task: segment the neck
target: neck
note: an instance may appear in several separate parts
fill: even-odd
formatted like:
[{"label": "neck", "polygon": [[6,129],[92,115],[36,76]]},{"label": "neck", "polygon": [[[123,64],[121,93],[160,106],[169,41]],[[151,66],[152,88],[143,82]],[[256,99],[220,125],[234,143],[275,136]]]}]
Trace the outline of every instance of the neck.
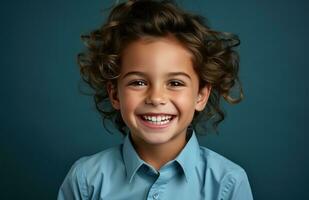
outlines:
[{"label": "neck", "polygon": [[132,139],[132,144],[133,142],[134,147],[141,159],[152,166],[157,170],[158,170],[165,164],[171,160],[175,159],[177,156],[179,154],[186,144],[186,134],[181,134],[172,140],[165,143],[159,144],[152,144],[146,143],[137,139]]}]

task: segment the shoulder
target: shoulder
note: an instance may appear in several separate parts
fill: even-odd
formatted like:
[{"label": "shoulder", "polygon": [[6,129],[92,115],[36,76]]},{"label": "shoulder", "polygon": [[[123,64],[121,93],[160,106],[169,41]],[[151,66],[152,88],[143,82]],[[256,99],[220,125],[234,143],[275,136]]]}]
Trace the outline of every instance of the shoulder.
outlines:
[{"label": "shoulder", "polygon": [[110,162],[117,162],[122,161],[118,159],[122,159],[121,151],[122,145],[118,145],[104,150],[102,151],[89,156],[85,156],[76,161],[76,162],[78,165],[82,165],[85,167],[90,166],[94,167],[95,166],[101,166],[102,164],[104,165],[107,161]]},{"label": "shoulder", "polygon": [[213,186],[218,186],[219,194],[221,197],[221,199],[231,198],[231,197],[236,195],[240,196],[241,195],[246,196],[246,199],[252,199],[252,196],[250,186],[247,175],[246,171],[239,165],[235,163],[227,158],[207,148],[200,145],[200,153],[201,161],[203,164],[204,173],[206,177],[205,178],[210,180],[213,184]]},{"label": "shoulder", "polygon": [[200,146],[200,153],[201,161],[204,162],[205,162],[206,166],[207,169],[212,171],[219,176],[221,176],[227,174],[231,172],[241,172],[245,170],[239,165],[230,160],[222,155],[219,154],[212,150],[202,146]]},{"label": "shoulder", "polygon": [[103,181],[106,176],[111,176],[113,169],[116,165],[118,169],[121,168],[122,159],[121,152],[122,145],[118,145],[95,154],[90,156],[86,156],[79,159],[74,163],[65,178],[59,190],[58,196],[58,200],[69,199],[87,199],[91,194],[88,187],[88,182],[92,185],[98,185],[103,182]]},{"label": "shoulder", "polygon": [[103,175],[112,170],[116,166],[120,168],[123,162],[122,159],[122,145],[118,145],[113,147],[112,147],[97,153],[89,156],[85,156],[79,159],[73,164],[69,173],[73,176],[78,176],[76,177],[87,179],[91,177],[95,177],[96,174],[101,174]]}]

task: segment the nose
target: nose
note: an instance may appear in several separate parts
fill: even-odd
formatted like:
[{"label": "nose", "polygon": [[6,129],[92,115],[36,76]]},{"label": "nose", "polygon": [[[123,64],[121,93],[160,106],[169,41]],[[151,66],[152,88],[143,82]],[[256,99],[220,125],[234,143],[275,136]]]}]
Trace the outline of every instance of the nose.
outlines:
[{"label": "nose", "polygon": [[166,96],[164,89],[159,86],[154,86],[149,89],[149,90],[144,103],[156,106],[161,105],[165,105],[167,101],[165,96]]}]

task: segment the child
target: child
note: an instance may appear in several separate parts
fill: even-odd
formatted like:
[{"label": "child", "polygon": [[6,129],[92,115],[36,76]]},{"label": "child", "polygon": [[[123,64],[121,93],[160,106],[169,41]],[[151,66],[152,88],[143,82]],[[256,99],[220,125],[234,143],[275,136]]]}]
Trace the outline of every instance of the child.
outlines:
[{"label": "child", "polygon": [[210,200],[248,200],[253,199],[246,172],[241,167],[209,149],[199,146],[196,133],[199,124],[212,120],[215,128],[225,117],[219,106],[221,96],[230,103],[238,103],[242,97],[241,86],[239,99],[233,99],[230,95],[231,89],[238,80],[238,54],[232,48],[240,43],[235,35],[214,31],[204,24],[201,17],[184,12],[173,3],[169,1],[141,0],[130,0],[116,6],[112,11],[105,25],[84,38],[89,50],[79,56],[82,77],[95,91],[95,103],[103,118],[113,121],[116,126],[125,136],[123,144],[79,160],[72,166],[59,191],[58,200],[68,199],[139,200],[145,199]]}]

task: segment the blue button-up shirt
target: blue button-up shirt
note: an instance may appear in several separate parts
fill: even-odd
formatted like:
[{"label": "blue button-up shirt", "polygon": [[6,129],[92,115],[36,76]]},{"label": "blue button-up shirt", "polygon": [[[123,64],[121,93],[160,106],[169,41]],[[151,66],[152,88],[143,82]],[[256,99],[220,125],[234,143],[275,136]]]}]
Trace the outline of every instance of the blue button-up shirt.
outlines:
[{"label": "blue button-up shirt", "polygon": [[175,159],[170,161],[163,166],[158,171],[139,157],[132,144],[129,135],[126,136],[123,144],[106,150],[91,156],[82,158],[75,162],[65,179],[59,191],[58,200],[84,199],[101,200],[169,200],[177,199],[178,200],[253,200],[250,186],[247,175],[243,168],[224,157],[207,148],[200,146],[194,132],[193,132],[185,147]]}]

